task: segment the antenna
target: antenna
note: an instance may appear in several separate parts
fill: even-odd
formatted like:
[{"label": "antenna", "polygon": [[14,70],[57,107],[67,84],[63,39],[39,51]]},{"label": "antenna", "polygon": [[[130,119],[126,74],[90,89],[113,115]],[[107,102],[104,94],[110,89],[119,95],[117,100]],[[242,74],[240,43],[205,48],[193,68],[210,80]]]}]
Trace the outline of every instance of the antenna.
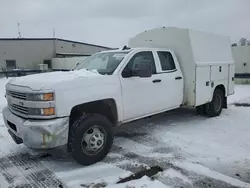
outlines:
[{"label": "antenna", "polygon": [[55,29],[53,29],[53,37],[55,40],[56,36]]},{"label": "antenna", "polygon": [[22,38],[21,34],[20,23],[18,21],[17,25],[18,23],[18,38]]}]

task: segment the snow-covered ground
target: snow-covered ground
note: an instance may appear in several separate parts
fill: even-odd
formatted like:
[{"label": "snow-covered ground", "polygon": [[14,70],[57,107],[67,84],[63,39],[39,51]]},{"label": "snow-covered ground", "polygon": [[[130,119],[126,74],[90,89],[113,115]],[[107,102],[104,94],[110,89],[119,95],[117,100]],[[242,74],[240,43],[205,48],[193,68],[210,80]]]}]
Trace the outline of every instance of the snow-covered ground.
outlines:
[{"label": "snow-covered ground", "polygon": [[[145,187],[154,187],[158,188],[175,187],[217,187],[221,188],[226,187],[250,187],[250,115],[250,107],[237,107],[232,104],[237,103],[250,103],[250,86],[246,85],[239,85],[235,87],[235,95],[228,98],[229,108],[224,110],[221,116],[214,118],[207,118],[197,115],[194,109],[183,108],[131,123],[117,128],[115,141],[111,152],[103,161],[92,166],[84,167],[77,164],[65,153],[59,150],[49,152],[52,156],[43,154],[48,152],[39,152],[31,150],[22,145],[16,145],[9,136],[6,129],[3,124],[3,120],[0,115],[0,187],[36,187],[67,187],[71,188],[90,187],[116,187],[120,188]],[[137,180],[129,181],[125,183],[115,184],[122,178],[127,177],[134,173],[147,169],[152,166],[159,166],[164,170],[154,176],[153,180],[145,176]],[[0,81],[0,111],[6,104],[4,97],[5,90],[4,86],[8,79],[1,78]]]}]

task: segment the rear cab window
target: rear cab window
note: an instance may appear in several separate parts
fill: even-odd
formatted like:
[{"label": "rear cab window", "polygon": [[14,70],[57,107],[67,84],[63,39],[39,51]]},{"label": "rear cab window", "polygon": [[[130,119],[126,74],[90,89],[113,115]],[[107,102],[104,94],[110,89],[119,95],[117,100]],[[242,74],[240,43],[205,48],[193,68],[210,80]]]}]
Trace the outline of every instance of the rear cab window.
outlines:
[{"label": "rear cab window", "polygon": [[163,72],[171,72],[176,71],[176,67],[175,64],[174,59],[171,53],[167,51],[157,51],[157,55],[158,55],[162,71]]}]

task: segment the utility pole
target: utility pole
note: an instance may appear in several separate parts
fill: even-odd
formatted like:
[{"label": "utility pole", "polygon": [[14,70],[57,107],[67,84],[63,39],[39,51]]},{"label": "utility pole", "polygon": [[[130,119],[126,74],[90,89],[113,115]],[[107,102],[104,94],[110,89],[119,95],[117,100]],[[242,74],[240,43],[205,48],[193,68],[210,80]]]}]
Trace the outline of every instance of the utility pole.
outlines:
[{"label": "utility pole", "polygon": [[55,29],[53,29],[53,45],[54,57],[56,57],[56,36]]},{"label": "utility pole", "polygon": [[21,34],[20,23],[19,22],[17,23],[18,27],[18,38],[22,38]]}]

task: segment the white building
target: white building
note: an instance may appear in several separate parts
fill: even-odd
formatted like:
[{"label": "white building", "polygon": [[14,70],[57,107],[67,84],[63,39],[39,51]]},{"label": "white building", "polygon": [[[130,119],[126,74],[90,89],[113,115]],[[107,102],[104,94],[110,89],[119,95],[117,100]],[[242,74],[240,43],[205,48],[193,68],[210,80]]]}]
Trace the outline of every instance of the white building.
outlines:
[{"label": "white building", "polygon": [[48,68],[52,68],[52,59],[58,57],[63,57],[68,55],[75,56],[79,55],[82,56],[88,56],[94,53],[101,51],[110,49],[110,48],[102,46],[73,41],[55,38],[11,38],[0,38],[0,69],[5,70],[5,69],[10,70],[17,68],[28,69],[39,69],[39,64],[48,64]]},{"label": "white building", "polygon": [[235,63],[235,82],[237,83],[241,83],[241,84],[245,83],[250,84],[250,46],[248,45],[246,46],[236,46],[232,47],[232,50],[233,56]]}]

